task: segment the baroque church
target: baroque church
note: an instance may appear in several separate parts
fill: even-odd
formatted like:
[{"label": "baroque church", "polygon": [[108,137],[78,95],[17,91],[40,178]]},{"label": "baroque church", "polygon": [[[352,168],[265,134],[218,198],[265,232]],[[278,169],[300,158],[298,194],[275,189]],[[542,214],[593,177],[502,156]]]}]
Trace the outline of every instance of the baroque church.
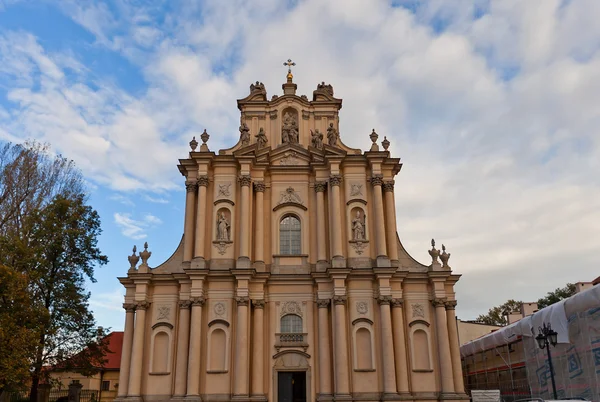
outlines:
[{"label": "baroque church", "polygon": [[290,69],[281,95],[268,96],[263,83],[251,84],[249,95],[236,102],[241,114],[240,139],[233,147],[216,152],[209,150],[206,130],[201,136],[202,145],[193,138],[188,157],[179,161],[178,169],[185,178],[186,199],[183,237],[179,247],[167,261],[151,269],[148,248],[129,257],[130,266],[126,277],[118,278],[126,290],[124,305],[126,316],[118,392],[119,401],[270,401],[277,402],[402,400],[406,401],[465,400],[456,324],[454,286],[460,276],[453,273],[448,264],[450,254],[437,250],[432,240],[431,265],[420,264],[405,251],[396,232],[394,177],[402,170],[400,160],[389,155],[387,138],[379,144],[375,130],[370,134],[371,146],[366,152],[343,145],[339,130],[339,112],[342,106],[331,85],[319,83],[311,98],[299,94]]}]

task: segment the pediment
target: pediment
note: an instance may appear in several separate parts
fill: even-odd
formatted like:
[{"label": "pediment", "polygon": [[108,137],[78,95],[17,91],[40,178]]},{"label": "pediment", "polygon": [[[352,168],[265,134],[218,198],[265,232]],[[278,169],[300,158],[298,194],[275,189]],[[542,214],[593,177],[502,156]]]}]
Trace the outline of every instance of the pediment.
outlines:
[{"label": "pediment", "polygon": [[308,166],[311,160],[311,156],[309,151],[297,144],[286,144],[270,152],[270,156],[271,164],[277,166]]},{"label": "pediment", "polygon": [[239,148],[233,152],[233,155],[238,157],[241,156],[254,156],[257,152],[258,145],[255,143]]},{"label": "pediment", "polygon": [[326,144],[323,145],[326,157],[328,155],[345,156],[347,155],[347,151],[338,147],[331,146]]}]

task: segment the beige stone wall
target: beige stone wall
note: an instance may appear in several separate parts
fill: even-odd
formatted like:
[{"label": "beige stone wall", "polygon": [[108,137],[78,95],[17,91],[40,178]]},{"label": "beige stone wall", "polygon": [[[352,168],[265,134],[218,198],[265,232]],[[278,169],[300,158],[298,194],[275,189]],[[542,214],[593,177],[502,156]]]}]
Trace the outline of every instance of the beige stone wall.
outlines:
[{"label": "beige stone wall", "polygon": [[462,345],[472,340],[479,338],[496,330],[502,328],[499,326],[482,324],[480,323],[468,322],[457,320],[459,341],[460,345]]},{"label": "beige stone wall", "polygon": [[[290,79],[284,86],[285,95],[268,99],[258,83],[247,98],[238,101],[242,123],[249,133],[248,144],[242,139],[234,147],[213,153],[204,145],[180,161],[179,168],[186,181],[186,209],[183,240],[174,256],[153,270],[142,263],[120,280],[127,290],[125,298],[126,320],[119,396],[150,401],[184,397],[191,400],[277,400],[279,371],[305,371],[308,400],[457,399],[464,398],[456,324],[454,284],[460,278],[435,258],[430,266],[418,263],[407,254],[397,239],[393,180],[402,164],[375,142],[367,153],[346,147],[340,140],[329,146],[326,130],[338,129],[341,100],[333,97],[333,90],[320,85],[313,95],[313,100],[295,95],[295,85]],[[279,222],[289,215],[300,221],[300,252],[290,255],[282,252]],[[283,132],[289,129],[287,113],[297,117],[298,143],[283,143]],[[283,333],[282,320],[299,325],[295,334]],[[311,130],[324,134],[324,146],[311,142]],[[266,148],[256,143],[261,127],[268,140]]]}]

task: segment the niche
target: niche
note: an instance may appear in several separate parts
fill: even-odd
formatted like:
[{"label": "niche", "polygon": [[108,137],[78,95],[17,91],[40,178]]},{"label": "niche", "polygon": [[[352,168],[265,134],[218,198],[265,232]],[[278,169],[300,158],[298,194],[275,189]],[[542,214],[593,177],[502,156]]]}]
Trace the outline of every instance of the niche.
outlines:
[{"label": "niche", "polygon": [[350,222],[351,234],[351,239],[354,241],[366,241],[367,237],[366,222],[366,216],[363,209],[359,207],[356,207],[351,210]]},{"label": "niche", "polygon": [[169,372],[170,350],[170,335],[162,330],[155,333],[153,338],[152,347],[151,372],[154,374],[166,374]]},{"label": "niche", "polygon": [[221,208],[217,211],[216,222],[216,226],[215,241],[220,242],[231,242],[231,211],[227,208]]}]

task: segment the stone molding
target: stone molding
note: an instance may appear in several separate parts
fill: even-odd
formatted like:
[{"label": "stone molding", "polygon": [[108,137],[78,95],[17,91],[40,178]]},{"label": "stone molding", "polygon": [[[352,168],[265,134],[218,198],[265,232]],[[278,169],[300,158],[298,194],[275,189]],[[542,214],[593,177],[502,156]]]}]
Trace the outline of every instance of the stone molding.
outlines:
[{"label": "stone molding", "polygon": [[249,175],[240,175],[238,179],[239,182],[242,187],[244,186],[248,186],[249,187],[251,183],[251,176]]},{"label": "stone molding", "polygon": [[318,308],[326,308],[330,305],[331,301],[330,299],[317,299],[316,303]]},{"label": "stone molding", "polygon": [[127,313],[134,312],[135,312],[136,306],[136,304],[134,303],[124,303],[123,306]]},{"label": "stone molding", "polygon": [[333,298],[333,303],[336,305],[345,305],[347,301],[347,296],[343,295],[335,295]]},{"label": "stone molding", "polygon": [[445,307],[446,300],[443,298],[435,298],[431,300],[431,303],[435,308],[440,307]]},{"label": "stone molding", "polygon": [[379,305],[390,305],[392,301],[392,297],[388,295],[380,295],[377,300]]},{"label": "stone molding", "polygon": [[386,192],[392,192],[394,191],[394,187],[395,181],[393,180],[389,180],[391,181],[385,181],[383,184],[383,191]]},{"label": "stone molding", "polygon": [[138,310],[145,310],[149,308],[150,304],[148,301],[138,301],[140,302],[135,302],[135,309]]},{"label": "stone molding", "polygon": [[319,182],[315,182],[314,186],[315,192],[323,192],[325,191],[327,186],[327,182],[325,181],[317,181]]},{"label": "stone molding", "polygon": [[256,309],[264,309],[265,305],[265,300],[263,299],[253,299],[252,302],[252,306]]},{"label": "stone molding", "polygon": [[392,298],[391,303],[392,303],[392,307],[396,308],[399,307],[403,307],[403,303],[404,303],[402,299],[400,298]]},{"label": "stone molding", "polygon": [[373,175],[375,176],[371,177],[370,181],[373,186],[382,186],[383,184],[383,177],[380,175]]},{"label": "stone molding", "polygon": [[197,185],[198,187],[202,186],[204,187],[208,187],[209,181],[209,179],[207,175],[203,175],[197,178]]},{"label": "stone molding", "polygon": [[455,309],[457,305],[457,301],[455,300],[451,300],[453,301],[447,301],[445,302],[445,306],[446,310],[455,310]]},{"label": "stone molding", "polygon": [[180,300],[178,304],[180,309],[189,309],[192,303],[192,301],[190,300]]},{"label": "stone molding", "polygon": [[196,191],[198,187],[198,183],[196,182],[194,182],[186,181],[185,185],[187,193],[188,192],[194,192]]},{"label": "stone molding", "polygon": [[342,179],[343,178],[339,175],[331,175],[329,179],[329,184],[332,186],[340,186]]},{"label": "stone molding", "polygon": [[266,188],[264,181],[257,181],[253,183],[255,193],[256,192],[264,192]]},{"label": "stone molding", "polygon": [[194,306],[200,306],[200,307],[204,306],[205,302],[205,298],[202,296],[198,297],[194,297],[190,298],[191,305]]},{"label": "stone molding", "polygon": [[249,297],[247,296],[242,296],[240,297],[236,297],[236,299],[235,299],[238,306],[248,306],[249,304]]}]

